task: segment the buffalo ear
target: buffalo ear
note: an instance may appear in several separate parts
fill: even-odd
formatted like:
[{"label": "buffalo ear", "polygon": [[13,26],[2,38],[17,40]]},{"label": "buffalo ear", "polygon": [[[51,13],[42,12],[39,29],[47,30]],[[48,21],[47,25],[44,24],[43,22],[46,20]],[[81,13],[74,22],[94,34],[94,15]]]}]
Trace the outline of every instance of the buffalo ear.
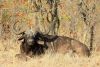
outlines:
[{"label": "buffalo ear", "polygon": [[23,40],[25,37],[25,35],[23,35],[19,38],[17,39],[19,40]]},{"label": "buffalo ear", "polygon": [[20,37],[20,38],[17,39],[20,40],[25,39],[23,38]]},{"label": "buffalo ear", "polygon": [[44,45],[44,41],[38,40],[37,43],[43,45]]}]

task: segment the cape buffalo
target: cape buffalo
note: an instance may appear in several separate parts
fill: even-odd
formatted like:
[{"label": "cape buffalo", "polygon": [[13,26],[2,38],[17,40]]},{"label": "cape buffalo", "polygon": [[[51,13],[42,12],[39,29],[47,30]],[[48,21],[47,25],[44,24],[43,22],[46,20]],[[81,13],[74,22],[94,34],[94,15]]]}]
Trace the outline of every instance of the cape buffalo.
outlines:
[{"label": "cape buffalo", "polygon": [[[23,40],[21,45],[20,46],[21,54],[28,55],[29,56],[36,55],[36,54],[40,55],[44,53],[45,53],[46,50],[49,49],[47,50],[51,49],[55,49],[52,51],[64,54],[69,52],[70,51],[71,51],[79,56],[90,56],[90,51],[87,46],[79,41],[72,38],[71,38],[64,36],[60,36],[54,35],[56,36],[52,35],[44,34],[40,32],[36,32],[34,35],[30,30],[27,34],[27,32],[23,32],[19,34],[23,35],[17,40]],[[41,43],[42,41],[42,45]]]}]

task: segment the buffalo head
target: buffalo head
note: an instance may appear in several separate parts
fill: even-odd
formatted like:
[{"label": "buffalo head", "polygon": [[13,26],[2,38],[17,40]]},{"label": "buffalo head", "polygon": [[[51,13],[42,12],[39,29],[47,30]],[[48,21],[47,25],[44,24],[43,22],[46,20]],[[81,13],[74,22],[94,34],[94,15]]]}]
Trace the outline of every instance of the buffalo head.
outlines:
[{"label": "buffalo head", "polygon": [[32,32],[33,31],[27,31],[25,32],[25,31],[18,34],[22,36],[17,40],[23,40],[23,43],[26,43],[28,45],[34,45],[35,41],[34,36]]},{"label": "buffalo head", "polygon": [[39,55],[44,53],[45,46],[43,44],[45,43],[39,44],[41,43],[38,43],[40,35],[40,33],[39,32],[33,33],[33,32],[29,30],[27,31],[25,33],[25,31],[18,34],[22,36],[17,40],[21,40],[22,42],[20,46],[20,50],[22,55],[24,54],[25,55],[31,56],[35,55]]}]

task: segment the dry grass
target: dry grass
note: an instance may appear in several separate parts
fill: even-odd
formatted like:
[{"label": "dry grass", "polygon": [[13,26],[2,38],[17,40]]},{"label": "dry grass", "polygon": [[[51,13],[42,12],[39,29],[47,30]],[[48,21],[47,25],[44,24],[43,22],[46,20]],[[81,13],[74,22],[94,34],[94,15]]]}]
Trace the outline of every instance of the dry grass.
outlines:
[{"label": "dry grass", "polygon": [[[39,57],[29,58],[29,60],[27,61],[21,60],[16,58],[15,55],[19,53],[19,43],[18,43],[11,41],[4,42],[0,41],[0,67],[100,67],[100,53],[93,52],[92,56],[88,58],[86,57],[76,57],[70,56],[70,54],[63,55],[59,54],[50,54],[50,53],[43,55],[45,56]],[[45,24],[41,23],[41,13],[36,12],[35,14],[34,12],[36,8],[32,4],[31,2],[28,2],[32,0],[0,0],[0,23],[5,23],[5,27],[7,30],[8,31],[10,29],[6,28],[8,22],[11,27],[14,21],[22,22],[23,19],[24,24],[19,24],[18,28],[21,25],[22,25],[21,28],[26,27],[26,28],[31,25],[32,25],[33,22],[33,27],[36,27],[35,26],[35,22],[39,22],[40,30],[44,32],[46,27],[46,30],[48,30],[49,24],[46,19],[47,19],[46,12],[44,13],[43,14],[42,19],[43,17]],[[78,7],[77,5],[79,1],[80,0],[60,0],[60,2],[58,6],[58,14],[60,22],[61,22],[60,27],[58,33],[60,35],[70,36],[70,37],[74,38],[74,36],[78,36],[75,38],[83,43],[88,44],[89,38],[90,35],[88,34],[91,32],[87,32],[86,27],[83,20],[80,17],[82,16],[79,13]],[[93,2],[95,2],[96,8],[95,13],[90,14],[90,17],[92,17],[94,15],[98,16],[95,18],[90,18],[91,22],[96,21],[94,22],[98,22],[97,23],[95,27],[95,36],[94,40],[95,40],[93,47],[95,48],[96,47],[100,52],[100,48],[98,47],[100,42],[100,25],[99,20],[100,14],[99,16],[100,10],[100,0],[85,0],[83,1],[87,3],[87,7],[91,8]],[[51,10],[48,4],[46,4],[46,0],[42,0],[42,5],[43,9],[46,9],[48,13]],[[73,24],[72,26],[73,28],[70,27],[70,26],[72,22],[76,22],[73,27]],[[0,36],[2,36],[1,29],[2,31],[1,24],[0,26]],[[11,38],[16,38],[15,36],[11,35],[12,33],[7,36],[9,36],[10,35],[13,37]],[[72,29],[73,30],[72,34],[70,34],[70,30]],[[35,17],[39,18],[38,21],[37,21]],[[51,15],[50,14],[49,19],[51,19]],[[27,11],[28,9],[28,13],[26,13]],[[12,32],[12,28],[10,31]],[[25,10],[24,12],[23,9],[25,9]],[[36,28],[32,28],[34,29]],[[75,31],[74,29],[75,27]],[[86,45],[88,46],[90,45]],[[22,1],[24,2],[21,2]]]},{"label": "dry grass", "polygon": [[9,42],[0,42],[0,67],[100,67],[100,55],[98,54],[95,53],[97,52],[93,52],[92,56],[88,58],[89,57],[76,57],[72,56],[69,54],[64,55],[60,54],[49,54],[51,53],[46,54],[41,57],[28,58],[28,61],[27,61],[20,59],[16,58],[15,55],[19,53],[19,45],[18,43],[14,43],[11,41],[7,41]]}]

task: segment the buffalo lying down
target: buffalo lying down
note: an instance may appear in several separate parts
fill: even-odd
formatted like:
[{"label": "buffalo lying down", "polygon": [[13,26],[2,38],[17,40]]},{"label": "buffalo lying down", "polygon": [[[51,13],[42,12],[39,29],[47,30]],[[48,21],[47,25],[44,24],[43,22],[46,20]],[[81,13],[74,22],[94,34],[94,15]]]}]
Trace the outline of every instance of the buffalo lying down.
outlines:
[{"label": "buffalo lying down", "polygon": [[[71,51],[79,56],[90,56],[90,51],[86,45],[77,40],[64,36],[58,36],[48,35],[44,35],[41,33],[37,33],[37,37],[39,37],[39,41],[44,41],[44,45],[46,45],[50,48],[52,49],[53,48],[54,50],[54,52],[63,53],[64,54],[70,51]],[[53,44],[53,47],[51,45]]]},{"label": "buffalo lying down", "polygon": [[[22,34],[22,36],[17,40],[23,40],[21,45],[20,46],[21,54],[28,55],[28,56],[37,55],[37,54],[40,55],[44,53],[46,53],[44,52],[48,49],[49,50],[50,49],[54,49],[54,52],[56,52],[64,54],[69,52],[70,51],[71,51],[76,54],[80,56],[90,56],[90,52],[86,45],[74,39],[64,36],[57,36],[49,35],[38,32],[36,32],[33,36],[32,32],[28,33],[28,34],[24,32],[20,34]],[[42,41],[42,45],[41,43]]]}]

